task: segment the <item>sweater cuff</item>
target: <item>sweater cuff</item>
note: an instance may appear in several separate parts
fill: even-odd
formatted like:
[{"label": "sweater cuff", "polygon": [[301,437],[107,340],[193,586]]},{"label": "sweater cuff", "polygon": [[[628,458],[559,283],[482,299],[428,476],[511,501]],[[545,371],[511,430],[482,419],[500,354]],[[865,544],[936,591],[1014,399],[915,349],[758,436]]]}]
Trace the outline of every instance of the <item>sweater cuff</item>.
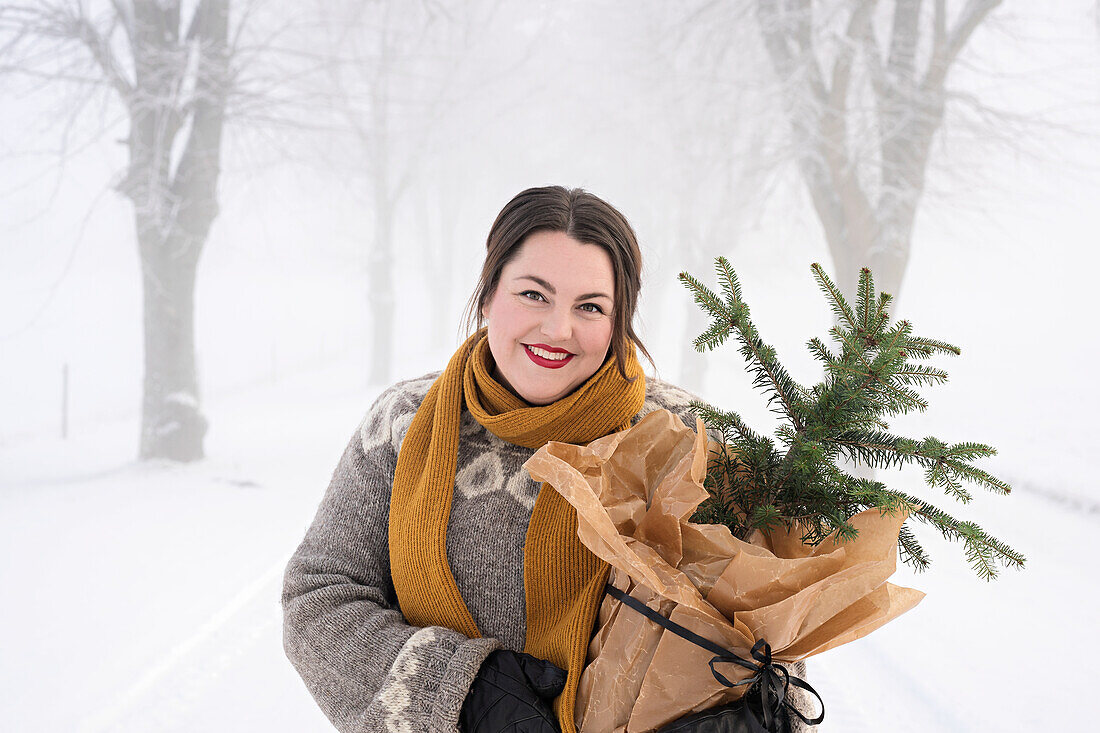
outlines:
[{"label": "sweater cuff", "polygon": [[[811,719],[820,712],[820,704],[816,698],[808,692],[796,687],[792,686],[787,691],[788,701],[793,705],[803,714]],[[790,733],[811,733],[815,730],[793,715],[789,715],[790,727]],[[789,671],[792,675],[808,681],[805,662],[801,661],[789,666]]]},{"label": "sweater cuff", "polygon": [[431,733],[456,733],[461,709],[471,685],[484,661],[491,652],[501,648],[500,642],[493,638],[480,638],[466,640],[453,654],[439,685],[431,714],[430,729]]}]

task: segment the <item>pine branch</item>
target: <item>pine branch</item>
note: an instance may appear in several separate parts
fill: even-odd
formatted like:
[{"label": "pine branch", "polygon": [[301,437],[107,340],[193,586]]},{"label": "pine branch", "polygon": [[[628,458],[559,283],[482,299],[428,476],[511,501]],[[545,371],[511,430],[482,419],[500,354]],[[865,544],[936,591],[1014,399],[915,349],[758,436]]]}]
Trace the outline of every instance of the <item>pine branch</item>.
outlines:
[{"label": "pine branch", "polygon": [[814,357],[825,364],[827,368],[836,365],[837,358],[830,352],[825,344],[819,338],[815,337],[810,339],[807,345]]},{"label": "pine branch", "polygon": [[997,573],[995,562],[1004,566],[1022,568],[1026,561],[1025,557],[999,540],[987,534],[979,527],[971,522],[958,521],[945,512],[915,497],[907,497],[921,508],[911,516],[933,526],[948,540],[963,540],[967,558],[980,577],[989,580],[995,578]]},{"label": "pine branch", "polygon": [[833,441],[849,459],[857,463],[861,461],[867,464],[885,468],[898,467],[918,460],[918,456],[914,453],[914,443],[907,439],[880,432],[870,432],[859,430],[855,430],[837,435]]},{"label": "pine branch", "polygon": [[856,319],[839,290],[826,274],[821,266],[817,263],[813,263],[811,267],[820,287],[829,299],[830,306],[838,319],[846,322],[850,328],[856,329]]},{"label": "pine branch", "polygon": [[719,257],[715,259],[718,272],[718,278],[728,299],[734,302],[742,302],[742,297],[739,282],[728,261],[723,257]]},{"label": "pine branch", "polygon": [[869,329],[870,332],[878,332],[886,322],[888,318],[888,307],[893,298],[889,293],[880,293],[878,303],[876,307],[876,313]]},{"label": "pine branch", "polygon": [[869,268],[862,268],[859,279],[857,291],[857,317],[862,331],[866,333],[870,333],[871,320],[872,316],[871,311],[874,297],[873,290],[873,281]]},{"label": "pine branch", "polygon": [[924,358],[930,357],[935,353],[940,353],[954,355],[961,355],[961,349],[947,343],[931,339],[914,337],[909,339],[907,343],[908,354]]},{"label": "pine branch", "polygon": [[726,310],[723,303],[716,294],[693,277],[685,273],[680,273],[679,279],[691,289],[697,303],[713,317],[723,319],[732,325],[733,321],[732,315]]},{"label": "pine branch", "polygon": [[[775,432],[776,441],[751,429],[738,414],[697,401],[690,405],[709,428],[722,436],[723,446],[711,452],[705,486],[711,495],[698,509],[693,520],[724,523],[738,536],[745,538],[753,531],[781,525],[801,531],[803,541],[813,544],[832,538],[850,540],[857,533],[849,518],[870,507],[889,513],[906,510],[911,518],[935,526],[947,540],[962,542],[965,555],[979,577],[993,579],[998,565],[1023,567],[1024,557],[971,522],[959,520],[924,501],[893,490],[878,481],[853,476],[836,467],[841,457],[876,468],[897,468],[910,463],[924,468],[926,484],[965,504],[973,497],[962,484],[976,484],[996,493],[1009,494],[1011,486],[972,464],[997,452],[990,446],[974,442],[946,443],[932,436],[919,440],[893,435],[882,416],[925,410],[929,404],[916,388],[947,382],[947,371],[911,361],[942,353],[959,355],[960,349],[944,342],[912,335],[908,321],[890,322],[890,294],[875,292],[872,272],[861,269],[855,312],[816,262],[811,269],[838,323],[828,331],[841,350],[835,354],[816,336],[806,343],[811,355],[824,366],[825,380],[808,388],[794,381],[756,329],[736,275],[726,258],[715,259],[721,296],[685,272],[679,277],[713,321],[695,341],[696,350],[713,349],[735,336],[755,387],[766,392],[768,405],[784,420]],[[906,525],[897,539],[902,559],[920,571],[929,566],[931,559]]]},{"label": "pine branch", "polygon": [[741,298],[739,283],[728,261],[723,257],[719,257],[714,261],[728,299],[724,303],[718,300],[718,296],[689,274],[682,272],[679,277],[693,292],[698,303],[715,319],[707,331],[695,340],[696,351],[702,351],[701,344],[708,349],[715,348],[727,339],[732,330],[739,336],[742,344],[740,351],[749,363],[749,369],[755,374],[754,385],[768,388],[774,393],[768,401],[778,400],[781,404],[786,417],[797,425],[801,424],[799,395],[803,390],[776,360],[774,348],[764,343],[749,318],[749,309]]},{"label": "pine branch", "polygon": [[947,381],[948,375],[946,371],[927,366],[916,364],[905,366],[905,368],[894,371],[894,377],[907,384],[924,385],[929,385],[941,383]]},{"label": "pine branch", "polygon": [[708,404],[697,400],[692,400],[689,404],[689,408],[703,419],[705,424],[713,424],[724,428],[728,425],[733,427],[742,438],[755,441],[760,439],[760,436],[744,423],[737,413],[723,411]]},{"label": "pine branch", "polygon": [[899,552],[903,561],[921,573],[930,566],[930,559],[917,541],[909,527],[903,526],[900,531],[899,536]]}]

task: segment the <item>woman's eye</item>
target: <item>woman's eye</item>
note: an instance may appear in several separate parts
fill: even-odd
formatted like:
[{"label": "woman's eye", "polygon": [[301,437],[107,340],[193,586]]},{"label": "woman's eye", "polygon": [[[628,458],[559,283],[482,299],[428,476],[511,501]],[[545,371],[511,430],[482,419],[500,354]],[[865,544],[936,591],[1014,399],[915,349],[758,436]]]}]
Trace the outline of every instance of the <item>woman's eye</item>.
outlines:
[{"label": "woman's eye", "polygon": [[[529,290],[518,293],[521,297],[538,302],[545,302],[545,297],[538,291]],[[585,303],[578,307],[586,312],[594,314],[603,314],[604,312],[601,307],[593,303]]]}]

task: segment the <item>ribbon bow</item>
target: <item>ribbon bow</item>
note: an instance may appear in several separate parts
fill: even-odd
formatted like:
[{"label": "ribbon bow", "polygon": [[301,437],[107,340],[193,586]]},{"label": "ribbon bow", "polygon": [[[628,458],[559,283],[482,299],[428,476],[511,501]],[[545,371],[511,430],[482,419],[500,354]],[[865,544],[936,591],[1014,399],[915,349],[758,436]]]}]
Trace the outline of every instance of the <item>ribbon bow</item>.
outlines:
[{"label": "ribbon bow", "polygon": [[[642,614],[667,630],[715,654],[709,663],[713,675],[717,681],[727,687],[753,685],[746,697],[755,690],[759,690],[760,706],[763,722],[750,704],[741,706],[741,715],[754,733],[776,733],[783,707],[809,725],[817,725],[824,721],[824,704],[816,690],[805,681],[790,674],[784,666],[772,660],[770,645],[763,639],[757,640],[750,651],[754,663],[668,619],[639,601],[609,584],[606,588],[606,592],[621,602]],[[806,690],[817,698],[822,712],[812,719],[806,717],[785,698],[791,685]],[[750,670],[753,674],[738,683],[731,682],[717,670],[715,665],[720,663],[731,663]]]}]

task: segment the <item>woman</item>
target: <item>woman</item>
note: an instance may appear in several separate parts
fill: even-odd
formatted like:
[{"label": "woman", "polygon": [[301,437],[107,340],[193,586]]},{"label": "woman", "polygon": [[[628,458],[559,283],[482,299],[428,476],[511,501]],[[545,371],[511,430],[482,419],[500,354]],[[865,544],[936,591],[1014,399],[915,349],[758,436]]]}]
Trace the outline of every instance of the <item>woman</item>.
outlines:
[{"label": "woman", "polygon": [[445,370],[395,384],[378,397],[345,451],[312,524],[286,570],[283,598],[285,651],[322,709],[340,731],[536,731],[575,730],[571,715],[580,674],[607,576],[607,567],[576,540],[576,514],[554,490],[533,482],[521,465],[548,440],[583,443],[628,427],[654,408],[670,409],[694,427],[689,393],[643,374],[635,352],[649,355],[631,326],[640,288],[640,254],[633,228],[617,210],[588,192],[554,187],[524,190],[505,206],[490,229],[481,277],[470,303],[478,328],[451,358]]}]

